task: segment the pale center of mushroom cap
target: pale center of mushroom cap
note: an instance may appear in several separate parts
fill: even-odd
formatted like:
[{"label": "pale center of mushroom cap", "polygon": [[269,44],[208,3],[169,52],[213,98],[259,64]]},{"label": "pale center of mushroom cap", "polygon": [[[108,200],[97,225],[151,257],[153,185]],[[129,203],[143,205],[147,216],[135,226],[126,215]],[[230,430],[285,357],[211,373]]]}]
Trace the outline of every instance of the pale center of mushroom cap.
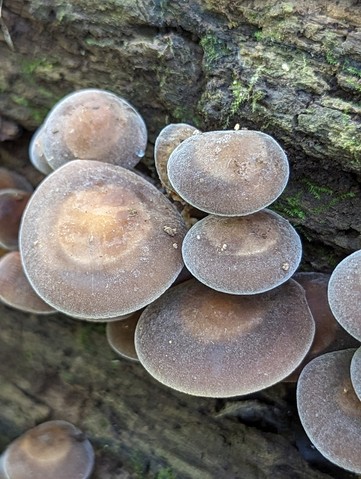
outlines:
[{"label": "pale center of mushroom cap", "polygon": [[106,186],[100,185],[92,189],[75,192],[67,196],[59,208],[57,221],[55,227],[56,233],[62,253],[67,256],[70,261],[85,265],[98,266],[116,262],[121,258],[132,253],[141,243],[145,243],[151,229],[150,217],[144,205],[134,192],[115,185]]},{"label": "pale center of mushroom cap", "polygon": [[258,329],[264,320],[265,312],[261,304],[258,304],[251,298],[227,295],[212,291],[211,295],[207,294],[205,298],[201,298],[197,309],[187,307],[182,311],[181,320],[183,326],[194,338],[205,343],[237,341],[241,337],[245,336]]},{"label": "pale center of mushroom cap", "polygon": [[69,115],[63,118],[64,121],[60,128],[63,135],[64,141],[68,148],[77,159],[85,159],[103,157],[105,152],[111,149],[117,142],[119,135],[122,130],[121,126],[125,123],[122,113],[117,103],[106,98],[88,100],[85,106],[78,105]]},{"label": "pale center of mushroom cap", "polygon": [[19,441],[18,447],[20,447],[24,454],[39,463],[51,462],[54,463],[62,461],[68,454],[72,445],[72,440],[69,431],[63,428],[55,426],[50,426],[47,428],[35,429],[27,432]]}]

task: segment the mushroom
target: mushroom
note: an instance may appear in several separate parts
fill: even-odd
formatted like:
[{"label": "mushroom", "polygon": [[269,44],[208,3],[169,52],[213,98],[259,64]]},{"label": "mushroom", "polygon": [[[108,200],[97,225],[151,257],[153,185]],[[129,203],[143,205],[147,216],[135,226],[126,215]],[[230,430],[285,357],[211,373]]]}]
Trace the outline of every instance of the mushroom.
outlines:
[{"label": "mushroom", "polygon": [[1,457],[0,475],[2,473],[5,479],[45,479],[49,478],[56,479],[86,479],[90,477],[94,464],[94,453],[91,443],[78,428],[68,422],[60,420],[53,420],[41,424],[29,430],[10,444]]},{"label": "mushroom", "polygon": [[129,316],[125,318],[121,318],[118,320],[108,322],[106,328],[106,335],[108,343],[113,350],[123,358],[135,361],[139,361],[135,348],[134,341],[134,336],[137,323],[142,312],[142,310],[133,313]]},{"label": "mushroom", "polygon": [[29,147],[29,157],[32,164],[36,169],[45,175],[50,174],[53,170],[46,160],[45,156],[43,151],[42,140],[44,128],[40,127],[34,134],[31,140]]},{"label": "mushroom", "polygon": [[213,289],[232,294],[254,294],[264,292],[281,284],[291,277],[297,268],[301,259],[302,249],[300,238],[295,230],[288,221],[279,215],[269,210],[264,210],[247,216],[232,218],[210,215],[196,223],[188,232],[184,240],[182,248],[183,258],[186,266],[197,279]]},{"label": "mushroom", "polygon": [[25,208],[32,193],[17,189],[4,189],[0,191],[0,246],[6,249],[11,250],[18,249],[18,237],[21,219]]},{"label": "mushroom", "polygon": [[361,473],[361,403],[355,393],[350,380],[350,365],[355,349],[345,350],[327,353],[314,359],[305,366],[299,378],[297,389],[297,406],[302,425],[311,441],[323,456],[340,467],[356,473]]},{"label": "mushroom", "polygon": [[291,280],[280,287],[259,295],[246,296],[230,295],[215,291],[193,279],[173,287],[146,308],[139,319],[135,334],[135,347],[140,362],[153,377],[165,385],[182,392],[193,395],[211,397],[229,397],[247,394],[266,388],[280,381],[291,373],[300,363],[310,348],[314,334],[314,322],[306,302],[304,292],[300,285]]},{"label": "mushroom", "polygon": [[328,298],[331,309],[336,319],[346,331],[361,342],[361,310],[360,306],[361,302],[361,250],[358,250],[345,258],[337,265],[332,274],[329,282],[328,293]]},{"label": "mushroom", "polygon": [[8,169],[4,167],[0,167],[0,190],[7,189],[16,189],[32,193],[33,188],[27,179],[22,175],[14,171]]},{"label": "mushroom", "polygon": [[350,370],[351,376],[351,381],[354,388],[356,394],[360,400],[361,402],[361,347],[359,347],[354,354],[352,358]]},{"label": "mushroom", "polygon": [[237,131],[213,131],[195,135],[182,142],[172,153],[168,162],[168,174],[170,182],[175,191],[189,204],[203,211],[217,215],[230,216],[241,216],[251,214],[264,208],[273,202],[283,191],[287,183],[289,175],[289,167],[287,157],[278,143],[269,135],[257,131],[239,130]]},{"label": "mushroom", "polygon": [[147,142],[147,131],[144,121],[137,111],[125,100],[110,92],[97,89],[88,89],[75,92],[65,97],[53,107],[44,124],[41,135],[42,147],[46,160],[52,169],[56,169],[67,162],[74,159],[102,161],[131,168],[137,164],[143,156]]},{"label": "mushroom", "polygon": [[0,300],[7,305],[23,311],[39,314],[48,314],[53,313],[56,311],[46,303],[38,296],[30,285],[24,273],[21,262],[20,253],[17,251],[13,251],[4,255],[0,260]]},{"label": "mushroom", "polygon": [[79,319],[104,320],[129,313],[140,309],[160,296],[175,280],[182,268],[181,245],[185,232],[185,226],[179,214],[167,198],[143,178],[121,167],[96,161],[74,160],[50,174],[40,185],[32,197],[24,214],[20,234],[20,249],[25,273],[37,294],[54,308]]}]

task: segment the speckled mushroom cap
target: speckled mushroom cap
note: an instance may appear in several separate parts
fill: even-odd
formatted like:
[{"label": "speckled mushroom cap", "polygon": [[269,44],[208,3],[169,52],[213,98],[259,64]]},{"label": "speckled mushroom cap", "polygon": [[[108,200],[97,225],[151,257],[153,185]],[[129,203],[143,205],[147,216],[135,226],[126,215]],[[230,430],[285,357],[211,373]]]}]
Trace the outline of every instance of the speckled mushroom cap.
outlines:
[{"label": "speckled mushroom cap", "polygon": [[247,394],[263,389],[276,383],[291,373],[302,360],[312,343],[314,332],[314,322],[306,302],[303,289],[292,280],[276,289],[257,296],[242,296],[230,295],[214,291],[193,279],[170,289],[161,297],[145,309],[139,320],[135,335],[136,352],[141,363],[151,375],[164,384],[179,391],[197,396],[218,397],[229,397]]},{"label": "speckled mushroom cap", "polygon": [[50,174],[53,170],[46,160],[43,150],[42,141],[43,133],[44,129],[42,125],[36,132],[35,132],[31,140],[29,147],[29,157],[32,164],[36,169],[45,175]]},{"label": "speckled mushroom cap", "polygon": [[287,157],[278,143],[269,135],[257,131],[240,130],[236,131],[212,131],[193,136],[187,139],[178,146],[171,155],[168,162],[168,174],[170,182],[174,189],[186,202],[199,209],[212,214],[228,216],[238,216],[251,214],[264,208],[273,202],[283,191],[287,183],[289,175],[289,167]]},{"label": "speckled mushroom cap", "polygon": [[21,219],[25,208],[31,195],[31,192],[17,189],[4,189],[0,191],[0,246],[9,250],[14,250],[18,249],[18,238]]},{"label": "speckled mushroom cap", "polygon": [[305,431],[316,448],[330,461],[347,470],[357,473],[361,473],[361,403],[355,393],[350,380],[350,363],[355,350],[346,350],[327,353],[314,359],[304,367],[299,379],[297,389],[297,404],[300,418]]},{"label": "speckled mushroom cap", "polygon": [[122,357],[128,359],[135,361],[139,361],[135,348],[134,339],[135,330],[140,316],[142,314],[142,310],[135,312],[126,318],[113,321],[107,323],[106,330],[106,335],[108,343],[113,350]]},{"label": "speckled mushroom cap", "polygon": [[94,463],[94,453],[91,444],[81,431],[73,425],[65,421],[56,420],[43,423],[29,430],[13,442],[5,451],[2,458],[2,466],[6,478],[13,479],[45,479],[49,478],[56,479],[86,479],[90,477]]},{"label": "speckled mushroom cap", "polygon": [[163,128],[157,137],[154,148],[154,156],[155,166],[159,177],[162,183],[168,191],[174,191],[168,177],[167,167],[169,158],[171,154],[179,144],[183,142],[186,139],[201,132],[197,128],[185,123],[176,123],[174,124],[170,124]]},{"label": "speckled mushroom cap", "polygon": [[361,347],[359,347],[355,352],[352,358],[350,370],[351,376],[351,381],[354,388],[356,394],[360,400],[361,402]]},{"label": "speckled mushroom cap", "polygon": [[181,245],[185,232],[185,227],[181,217],[167,198],[143,178],[121,167],[95,161],[77,160],[68,163],[47,177],[40,185],[32,197],[24,214],[20,235],[20,249],[25,272],[33,288],[45,301],[58,310],[80,319],[104,319],[126,314],[139,309],[153,301],[169,287],[182,269]]},{"label": "speckled mushroom cap", "polygon": [[102,161],[130,168],[136,165],[144,155],[145,148],[147,143],[147,132],[145,124],[138,112],[125,100],[110,92],[97,89],[87,89],[72,93],[62,99],[50,112],[44,124],[42,136],[42,146],[45,157],[50,166],[55,169],[67,162],[74,159]]},{"label": "speckled mushroom cap", "polygon": [[186,266],[189,270],[199,281],[216,290],[232,294],[254,294],[264,292],[281,284],[291,277],[297,268],[301,259],[302,249],[300,238],[295,230],[288,221],[270,210],[265,210],[244,217],[230,218],[210,215],[196,223],[188,232],[184,240],[182,248],[183,258]]},{"label": "speckled mushroom cap", "polygon": [[331,309],[336,319],[345,330],[361,342],[361,253],[360,249],[347,257],[337,265],[332,274],[329,282],[328,293],[328,298]]},{"label": "speckled mushroom cap", "polygon": [[38,296],[30,285],[24,273],[21,262],[20,253],[17,251],[12,251],[0,258],[0,300],[7,305],[23,311],[39,314],[48,314],[56,312],[53,308],[46,303]]}]

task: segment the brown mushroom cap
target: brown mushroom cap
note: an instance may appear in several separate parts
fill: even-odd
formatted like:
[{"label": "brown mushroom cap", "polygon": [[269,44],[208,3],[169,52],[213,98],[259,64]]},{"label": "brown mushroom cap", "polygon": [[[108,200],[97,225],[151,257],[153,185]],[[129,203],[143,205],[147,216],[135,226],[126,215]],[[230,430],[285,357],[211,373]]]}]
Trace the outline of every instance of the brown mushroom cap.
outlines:
[{"label": "brown mushroom cap", "polygon": [[186,202],[199,209],[212,214],[228,216],[238,216],[251,214],[262,209],[272,203],[283,191],[287,183],[289,175],[289,167],[286,155],[280,146],[271,136],[257,131],[241,130],[237,131],[213,131],[200,134],[188,138],[177,147],[171,155],[168,162],[168,174],[170,182],[174,189]]},{"label": "brown mushroom cap", "polygon": [[56,311],[43,301],[35,292],[29,283],[24,273],[21,262],[20,254],[17,250],[6,254],[0,260],[0,300],[7,305],[23,311],[39,314],[48,314],[53,313]]},{"label": "brown mushroom cap", "polygon": [[29,157],[32,164],[36,169],[45,175],[50,174],[53,170],[46,160],[45,156],[43,151],[42,140],[44,129],[45,128],[41,127],[34,133],[29,146]]},{"label": "brown mushroom cap", "polygon": [[350,370],[351,372],[351,380],[356,394],[360,400],[361,402],[361,347],[359,347],[354,354],[352,358]]},{"label": "brown mushroom cap", "polygon": [[3,469],[6,477],[13,479],[45,479],[49,478],[56,479],[88,479],[92,471],[94,463],[94,453],[91,444],[80,430],[70,423],[59,420],[54,420],[43,423],[29,430],[17,439],[5,450],[2,460]]},{"label": "brown mushroom cap", "polygon": [[123,319],[108,322],[106,328],[106,335],[108,343],[115,352],[124,358],[139,362],[135,348],[134,339],[135,330],[142,311],[138,311]]},{"label": "brown mushroom cap", "polygon": [[137,111],[125,100],[107,91],[95,89],[88,89],[75,92],[63,98],[50,112],[45,122],[42,138],[43,150],[47,161],[52,168],[56,169],[68,161],[76,159],[102,161],[131,168],[137,164],[144,155],[147,142],[147,131],[144,121]]},{"label": "brown mushroom cap", "polygon": [[300,238],[295,230],[288,221],[270,210],[265,210],[247,216],[231,218],[210,215],[196,223],[188,232],[184,240],[182,248],[183,258],[186,266],[189,270],[199,281],[216,290],[232,294],[254,294],[267,291],[281,284],[291,277],[297,268],[301,259],[302,249]]},{"label": "brown mushroom cap", "polygon": [[360,306],[361,302],[361,250],[359,250],[348,256],[337,265],[332,274],[329,282],[328,293],[328,298],[331,309],[336,319],[345,330],[361,342],[361,310]]},{"label": "brown mushroom cap", "polygon": [[181,243],[186,230],[181,217],[170,202],[154,187],[141,177],[121,167],[95,161],[77,160],[68,163],[47,177],[40,185],[32,197],[25,212],[20,233],[20,247],[25,273],[37,294],[53,307],[73,317],[92,319],[104,319],[126,314],[140,309],[158,297],[173,283],[183,266],[181,255]]},{"label": "brown mushroom cap", "polygon": [[361,403],[354,392],[350,378],[350,363],[355,350],[346,350],[327,353],[314,359],[304,367],[299,379],[297,390],[297,405],[302,424],[307,434],[314,445],[327,459],[341,467],[352,472],[361,473]]},{"label": "brown mushroom cap", "polygon": [[0,190],[7,189],[16,189],[28,192],[32,192],[33,188],[27,179],[22,175],[14,171],[8,169],[4,167],[0,167]]},{"label": "brown mushroom cap", "polygon": [[257,296],[237,296],[216,292],[193,279],[170,289],[161,297],[145,309],[139,320],[135,335],[136,350],[141,363],[153,377],[167,386],[188,394],[211,397],[229,397],[247,394],[263,389],[280,381],[296,368],[310,348],[314,333],[314,322],[306,302],[303,289],[292,280],[276,289]]},{"label": "brown mushroom cap", "polygon": [[155,166],[159,177],[162,183],[168,191],[174,191],[168,177],[167,167],[169,158],[171,154],[179,144],[183,142],[186,139],[201,132],[198,129],[190,125],[183,123],[177,123],[175,124],[170,124],[161,130],[156,140],[154,148],[154,154]]},{"label": "brown mushroom cap", "polygon": [[0,246],[6,249],[11,250],[18,249],[18,238],[21,219],[25,208],[32,193],[26,191],[15,189],[4,189],[0,191]]}]

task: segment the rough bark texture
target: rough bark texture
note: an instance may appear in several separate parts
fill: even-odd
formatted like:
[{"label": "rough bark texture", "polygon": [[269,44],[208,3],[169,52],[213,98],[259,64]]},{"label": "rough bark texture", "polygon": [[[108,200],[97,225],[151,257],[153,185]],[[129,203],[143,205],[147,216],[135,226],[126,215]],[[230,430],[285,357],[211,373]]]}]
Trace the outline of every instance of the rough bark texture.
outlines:
[{"label": "rough bark texture", "polygon": [[[100,2],[93,0],[4,0],[0,23],[0,141],[15,137],[18,125],[29,131],[22,136],[24,149],[30,133],[41,123],[51,106],[66,93],[85,87],[105,88],[123,96],[137,107],[149,127],[150,145],[145,161],[152,170],[152,144],[159,130],[171,122],[186,121],[203,130],[233,128],[237,123],[242,127],[261,130],[274,136],[288,152],[292,170],[289,187],[273,207],[292,221],[302,236],[304,245],[304,267],[330,271],[345,254],[361,247],[360,189],[361,157],[361,7],[358,1],[345,0],[341,2],[318,1],[234,0],[108,0]],[[176,394],[153,382],[139,366],[115,358],[106,345],[102,327],[69,320],[63,317],[43,318],[14,313],[3,307],[0,312],[0,448],[26,428],[48,418],[61,418],[73,421],[87,431],[97,450],[97,469],[94,478],[150,477],[167,478],[298,478],[355,477],[329,468],[329,475],[310,469],[295,447],[295,418],[283,387],[245,401],[222,401],[198,399]],[[40,178],[26,162],[26,149],[16,157],[11,142],[0,143],[0,163],[25,172],[35,184]]]}]

